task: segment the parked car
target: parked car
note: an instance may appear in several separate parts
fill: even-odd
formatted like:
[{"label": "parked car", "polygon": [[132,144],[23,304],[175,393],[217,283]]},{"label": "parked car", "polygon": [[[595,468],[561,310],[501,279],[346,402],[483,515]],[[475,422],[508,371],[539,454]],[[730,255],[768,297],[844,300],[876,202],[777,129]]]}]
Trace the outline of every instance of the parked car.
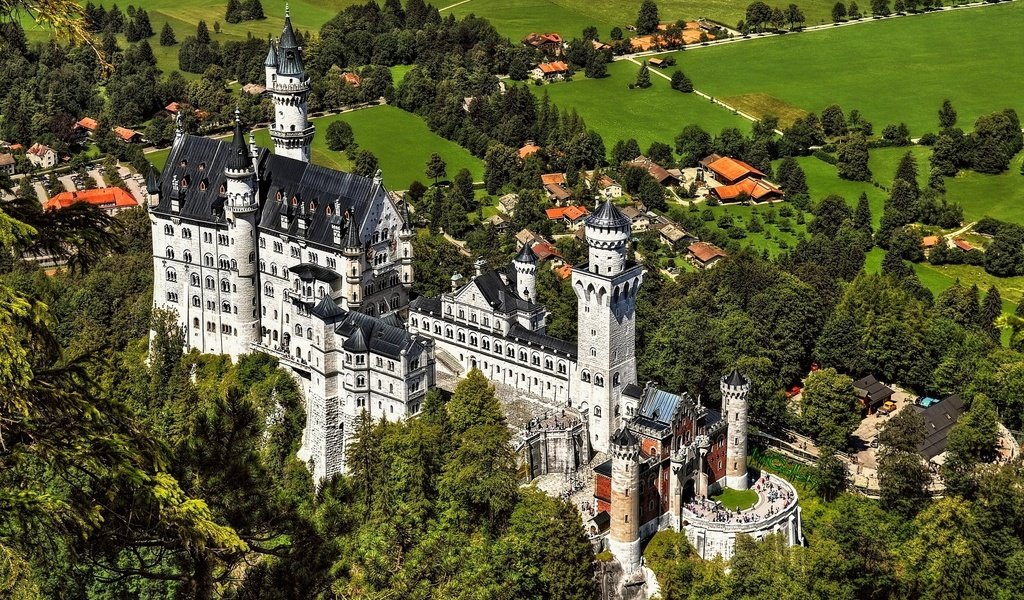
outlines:
[{"label": "parked car", "polygon": [[895,402],[890,400],[884,403],[880,409],[879,407],[878,414],[883,415],[887,415],[891,413],[896,411],[897,406]]}]

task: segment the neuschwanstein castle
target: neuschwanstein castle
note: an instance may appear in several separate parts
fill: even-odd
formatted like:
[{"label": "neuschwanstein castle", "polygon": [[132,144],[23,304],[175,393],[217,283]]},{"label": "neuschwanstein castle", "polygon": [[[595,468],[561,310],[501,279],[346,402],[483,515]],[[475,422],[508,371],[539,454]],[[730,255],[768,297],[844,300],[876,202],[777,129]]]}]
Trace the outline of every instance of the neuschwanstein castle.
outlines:
[{"label": "neuschwanstein castle", "polygon": [[578,299],[578,343],[568,342],[546,334],[546,311],[536,298],[537,257],[527,244],[506,268],[492,269],[479,260],[470,282],[436,298],[418,297],[410,304],[414,232],[405,206],[397,207],[379,177],[364,177],[316,166],[309,162],[314,126],[306,119],[309,81],[287,12],[284,31],[266,58],[266,84],[276,112],[270,130],[274,152],[258,147],[236,117],[233,139],[225,142],[186,134],[179,128],[162,175],[147,182],[154,249],[154,305],[175,312],[189,349],[238,356],[254,350],[271,354],[296,377],[304,393],[307,420],[300,454],[317,480],[344,472],[347,441],[364,410],[374,419],[398,420],[416,415],[439,367],[459,375],[476,367],[495,383],[563,409],[569,426],[560,432],[531,433],[525,453],[530,475],[581,468],[598,452],[611,457],[594,468],[595,498],[610,548],[630,572],[640,565],[640,540],[661,528],[685,528],[702,555],[729,554],[736,532],[788,531],[792,544],[799,540],[799,514],[795,501],[769,522],[742,524],[704,518],[687,504],[723,485],[746,489],[746,397],[750,382],[735,372],[723,379],[724,416],[688,397],[637,385],[635,342],[636,297],[645,275],[642,267],[627,257],[632,223],[608,200],[584,222],[589,260],[572,268],[572,285]]}]

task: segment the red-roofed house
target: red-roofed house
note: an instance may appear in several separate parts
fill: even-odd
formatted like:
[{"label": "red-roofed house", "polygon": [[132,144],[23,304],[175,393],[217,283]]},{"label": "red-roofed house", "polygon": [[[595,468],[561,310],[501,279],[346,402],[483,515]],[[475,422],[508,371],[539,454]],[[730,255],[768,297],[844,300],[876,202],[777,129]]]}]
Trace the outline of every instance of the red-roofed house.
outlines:
[{"label": "red-roofed house", "polygon": [[536,69],[534,69],[533,74],[536,79],[553,80],[563,79],[569,72],[569,67],[564,61],[555,61],[553,62],[540,63]]},{"label": "red-roofed house", "polygon": [[98,126],[98,122],[94,119],[89,117],[84,117],[77,122],[75,127],[79,129],[84,130],[91,134],[95,132]]},{"label": "red-roofed house", "polygon": [[140,133],[134,130],[119,126],[114,128],[115,135],[123,142],[128,143],[132,143],[140,141],[142,137]]},{"label": "red-roofed house", "polygon": [[56,165],[58,157],[56,152],[52,149],[40,143],[36,143],[31,146],[27,152],[27,157],[32,164],[43,169],[50,168]]},{"label": "red-roofed house", "polygon": [[49,199],[43,206],[43,210],[57,210],[65,208],[79,202],[85,202],[111,213],[116,213],[122,210],[138,206],[136,200],[126,191],[117,187],[107,187],[77,191],[66,191],[58,194]]},{"label": "red-roofed house", "polygon": [[970,252],[976,249],[971,244],[965,240],[958,238],[954,238],[952,241],[954,247],[962,251],[966,252]]},{"label": "red-roofed house", "polygon": [[653,178],[665,187],[680,185],[681,181],[680,177],[673,174],[647,157],[642,155],[631,161],[625,164],[629,166],[633,166],[645,169]]},{"label": "red-roofed house", "polygon": [[542,184],[545,185],[553,184],[558,185],[566,185],[566,177],[564,173],[549,173],[547,174],[542,174],[541,176]]},{"label": "red-roofed house", "polygon": [[546,184],[544,187],[549,200],[557,204],[563,204],[569,201],[572,197],[572,192],[563,186],[556,184]]},{"label": "red-roofed house", "polygon": [[597,185],[598,189],[598,194],[605,199],[614,199],[622,196],[622,186],[617,182],[607,175],[602,175]]},{"label": "red-roofed house", "polygon": [[177,102],[172,102],[163,108],[164,110],[173,115],[177,114],[180,109],[180,104]]},{"label": "red-roofed house", "polygon": [[695,242],[688,247],[688,256],[691,263],[698,268],[705,269],[712,267],[728,255],[723,250],[712,244],[705,242]]},{"label": "red-roofed house", "polygon": [[546,241],[542,241],[533,245],[531,249],[537,257],[539,262],[550,261],[556,266],[564,264],[564,259],[554,245]]},{"label": "red-roofed house", "polygon": [[554,269],[554,273],[559,280],[565,280],[571,277],[572,271],[573,266],[569,264],[565,264],[560,267]]},{"label": "red-roofed house", "polygon": [[710,188],[709,193],[722,202],[734,202],[742,199],[757,202],[768,202],[781,199],[785,196],[782,190],[767,180],[762,179],[746,178],[733,185],[723,185]]},{"label": "red-roofed house", "polygon": [[559,33],[551,32],[549,33],[531,33],[522,39],[522,43],[527,46],[532,47],[557,56],[561,55],[563,40]]},{"label": "red-roofed house", "polygon": [[258,96],[263,95],[267,91],[265,86],[255,83],[250,83],[245,85],[241,88],[243,92],[254,96]]},{"label": "red-roofed house", "polygon": [[702,160],[701,165],[705,172],[705,175],[716,181],[726,185],[730,185],[735,184],[747,178],[754,178],[759,179],[764,178],[764,174],[755,168],[744,162],[730,157],[720,157],[717,159],[706,163]]},{"label": "red-roofed house", "polygon": [[524,160],[528,157],[538,152],[541,148],[532,141],[527,141],[527,143],[518,150],[519,159]]},{"label": "red-roofed house", "polygon": [[570,230],[576,230],[582,223],[589,212],[585,207],[577,205],[566,206],[546,209],[546,215],[549,220],[562,220]]}]

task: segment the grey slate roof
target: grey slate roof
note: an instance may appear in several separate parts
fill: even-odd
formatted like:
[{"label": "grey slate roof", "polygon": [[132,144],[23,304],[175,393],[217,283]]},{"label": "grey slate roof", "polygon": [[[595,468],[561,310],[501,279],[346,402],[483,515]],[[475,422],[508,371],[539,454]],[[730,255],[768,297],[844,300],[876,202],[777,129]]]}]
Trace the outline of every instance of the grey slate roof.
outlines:
[{"label": "grey slate roof", "polygon": [[631,446],[637,444],[638,440],[634,434],[630,432],[628,427],[623,427],[613,434],[611,441],[612,444],[623,446]]},{"label": "grey slate roof", "polygon": [[741,375],[737,369],[733,369],[730,373],[723,378],[724,383],[729,386],[738,387],[744,386],[749,383],[743,375]]},{"label": "grey slate roof", "polygon": [[894,394],[894,390],[879,382],[873,375],[869,375],[854,382],[853,386],[859,395],[867,399],[869,404],[877,404],[889,399]]},{"label": "grey slate roof", "polygon": [[532,249],[529,244],[523,244],[519,252],[516,256],[514,260],[521,263],[536,264],[538,259],[537,256]]},{"label": "grey slate roof", "polygon": [[236,170],[246,170],[252,167],[252,162],[238,115],[236,110],[236,116],[234,128],[234,133],[230,148],[226,166],[231,169]]},{"label": "grey slate roof", "polygon": [[508,265],[503,271],[508,280],[507,285],[501,277],[498,271],[490,270],[485,271],[473,279],[491,307],[501,312],[507,313],[517,311],[529,312],[536,309],[537,305],[520,297],[516,290],[516,270]]},{"label": "grey slate roof", "polygon": [[268,39],[268,53],[264,63],[264,67],[274,67],[278,66],[277,50],[273,41]]},{"label": "grey slate roof", "polygon": [[945,451],[948,441],[949,432],[964,412],[964,404],[959,395],[954,394],[926,408],[915,404],[913,409],[925,419],[925,440],[917,449],[926,459],[931,459]]},{"label": "grey slate roof", "polygon": [[356,312],[349,312],[335,328],[336,332],[346,338],[344,349],[356,352],[368,351],[354,349],[364,345],[369,352],[400,360],[403,350],[409,354],[416,354],[424,348],[423,341],[413,337],[406,329],[389,324],[385,319]]},{"label": "grey slate roof", "polygon": [[151,164],[147,173],[146,182],[146,189],[149,194],[158,194],[160,190],[160,173]]},{"label": "grey slate roof", "polygon": [[683,397],[652,387],[647,389],[647,392],[638,408],[638,415],[663,423],[669,423],[673,415],[683,401]]},{"label": "grey slate roof", "polygon": [[288,269],[301,279],[306,281],[315,279],[321,281],[329,283],[334,281],[341,277],[339,273],[333,270],[314,263],[301,263]]},{"label": "grey slate roof", "polygon": [[609,199],[596,211],[585,219],[585,225],[589,227],[593,227],[609,229],[616,228],[631,228],[631,220],[622,213]]},{"label": "grey slate roof", "polygon": [[508,337],[515,338],[543,348],[565,354],[572,358],[577,358],[577,345],[562,339],[538,332],[527,329],[517,324],[513,324],[509,332]]},{"label": "grey slate roof", "polygon": [[346,313],[330,296],[326,295],[310,310],[311,314],[325,321],[329,321],[345,315]]},{"label": "grey slate roof", "polygon": [[[257,163],[259,167],[260,230],[298,235],[298,221],[304,211],[308,218],[305,239],[311,243],[334,248],[331,226],[332,215],[327,214],[328,206],[359,218],[349,218],[344,226],[350,228],[351,222],[360,227],[374,198],[381,197],[382,201],[390,201],[383,186],[375,184],[372,178],[333,170],[299,160],[273,154],[260,148]],[[174,180],[187,181],[189,186],[181,188],[180,215],[185,218],[213,223],[222,221],[224,200],[218,189],[225,180],[224,170],[231,152],[231,143],[199,136],[187,135],[173,147],[162,176],[160,203],[152,210],[160,214],[169,214]],[[284,229],[281,223],[281,214],[291,214],[290,224]],[[208,180],[205,191],[199,189],[199,181]]]},{"label": "grey slate roof", "polygon": [[279,41],[278,60],[278,67],[277,71],[279,75],[297,76],[304,74],[304,68],[301,53],[299,49],[290,19],[290,16],[286,10],[283,32]]}]

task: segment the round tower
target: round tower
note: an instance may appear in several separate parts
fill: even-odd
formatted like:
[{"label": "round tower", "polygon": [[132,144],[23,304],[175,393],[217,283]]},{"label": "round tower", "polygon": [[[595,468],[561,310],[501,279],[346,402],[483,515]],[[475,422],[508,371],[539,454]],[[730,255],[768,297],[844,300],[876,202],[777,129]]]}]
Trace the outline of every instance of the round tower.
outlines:
[{"label": "round tower", "polygon": [[355,310],[362,304],[362,261],[363,249],[359,234],[359,220],[355,214],[346,212],[346,235],[342,250],[344,265],[344,296],[346,308],[350,310]]},{"label": "round tower", "polygon": [[531,249],[529,244],[524,244],[514,259],[513,264],[516,274],[516,291],[519,296],[530,302],[537,302],[536,283],[537,263],[538,259],[536,255]]},{"label": "round tower", "polygon": [[402,207],[402,225],[399,234],[399,256],[398,261],[402,278],[402,285],[407,288],[411,287],[414,280],[413,259],[414,255],[413,250],[413,241],[415,237],[415,229],[408,211],[408,201],[404,201]]},{"label": "round tower", "polygon": [[271,89],[278,65],[277,50],[275,43],[268,35],[268,54],[264,61],[266,85],[265,86],[268,90]]},{"label": "round tower", "polygon": [[631,236],[631,221],[616,208],[611,200],[607,200],[599,209],[585,220],[585,230],[588,249],[588,271],[599,275],[613,276],[625,270],[627,244]]},{"label": "round tower", "polygon": [[609,444],[609,451],[612,456],[611,485],[610,495],[611,505],[611,516],[609,538],[609,549],[628,574],[639,569],[641,554],[639,531],[639,505],[640,487],[639,466],[640,447],[638,438],[625,427],[614,433]]},{"label": "round tower", "polygon": [[[310,157],[310,147],[314,133],[314,126],[307,120],[308,110],[307,100],[310,88],[310,81],[305,72],[301,51],[291,24],[289,8],[286,3],[284,28],[275,53],[272,47],[265,62],[265,69],[269,77],[267,87],[271,93],[275,114],[275,119],[270,131],[276,154],[308,162]],[[277,62],[276,66],[267,65],[266,62]]]},{"label": "round tower", "polygon": [[727,421],[726,486],[733,489],[742,490],[748,489],[748,483],[746,459],[747,453],[748,415],[747,398],[751,382],[735,369],[721,379],[721,388],[723,407]]},{"label": "round tower", "polygon": [[258,296],[258,280],[256,270],[256,241],[257,231],[255,221],[258,205],[255,168],[243,133],[238,109],[236,108],[234,134],[225,168],[225,205],[230,231],[230,251],[234,270],[230,303],[237,312],[231,320],[224,314],[223,320],[229,322],[233,319],[237,326],[237,336],[236,355],[248,352],[251,346],[260,342],[261,333],[259,323],[257,300]]}]

